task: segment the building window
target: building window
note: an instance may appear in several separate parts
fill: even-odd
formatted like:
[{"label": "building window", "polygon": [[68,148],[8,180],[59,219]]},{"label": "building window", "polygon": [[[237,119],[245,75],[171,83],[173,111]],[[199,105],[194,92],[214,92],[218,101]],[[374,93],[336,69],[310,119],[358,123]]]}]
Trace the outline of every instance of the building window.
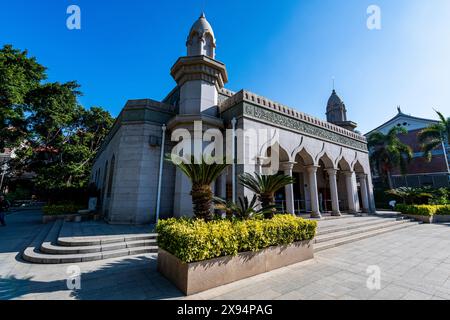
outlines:
[{"label": "building window", "polygon": [[114,154],[111,160],[110,170],[109,175],[108,186],[107,193],[107,197],[109,198],[111,197],[113,182],[114,171],[115,163],[115,157]]}]

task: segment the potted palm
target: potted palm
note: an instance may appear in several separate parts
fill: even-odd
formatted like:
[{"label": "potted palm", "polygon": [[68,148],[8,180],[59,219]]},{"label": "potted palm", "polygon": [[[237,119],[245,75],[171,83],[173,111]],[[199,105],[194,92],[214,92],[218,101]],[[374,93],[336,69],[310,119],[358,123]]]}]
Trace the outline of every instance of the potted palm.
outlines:
[{"label": "potted palm", "polygon": [[256,194],[260,202],[263,209],[271,208],[271,210],[265,210],[264,215],[266,219],[270,219],[274,217],[275,210],[274,205],[275,207],[275,193],[282,188],[286,186],[294,183],[294,178],[290,176],[284,175],[261,175],[257,173],[253,174],[245,173],[239,176],[239,180],[242,185]]},{"label": "potted palm", "polygon": [[202,219],[206,221],[213,219],[213,202],[214,196],[210,186],[222,173],[228,166],[224,160],[220,163],[213,162],[213,163],[202,157],[201,161],[196,161],[194,156],[181,157],[168,154],[165,159],[170,162],[180,169],[189,179],[192,184],[191,194],[195,218]]}]

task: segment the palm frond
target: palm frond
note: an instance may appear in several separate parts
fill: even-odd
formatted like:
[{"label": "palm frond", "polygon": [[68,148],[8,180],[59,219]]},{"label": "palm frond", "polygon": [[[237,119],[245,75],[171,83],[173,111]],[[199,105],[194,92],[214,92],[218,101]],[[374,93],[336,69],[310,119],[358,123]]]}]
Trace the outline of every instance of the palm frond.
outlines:
[{"label": "palm frond", "polygon": [[274,193],[287,185],[294,183],[294,178],[290,176],[284,175],[261,175],[257,173],[253,174],[245,173],[239,176],[239,181],[243,186],[257,194],[270,193]]}]

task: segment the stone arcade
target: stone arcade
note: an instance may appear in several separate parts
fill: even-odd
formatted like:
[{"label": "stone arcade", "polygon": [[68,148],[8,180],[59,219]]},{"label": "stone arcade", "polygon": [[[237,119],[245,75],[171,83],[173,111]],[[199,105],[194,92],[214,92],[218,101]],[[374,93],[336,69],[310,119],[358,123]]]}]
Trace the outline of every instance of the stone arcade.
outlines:
[{"label": "stone arcade", "polygon": [[[275,131],[279,138],[258,139],[256,163],[237,164],[224,173],[213,186],[215,194],[223,198],[232,199],[251,194],[237,183],[237,176],[244,172],[262,172],[264,160],[269,156],[278,157],[281,172],[296,177],[296,183],[287,187],[277,195],[277,203],[284,212],[295,213],[309,212],[313,217],[320,217],[323,212],[339,215],[343,212],[374,212],[375,208],[366,139],[354,131],[356,123],[347,120],[346,107],[334,90],[328,101],[326,122],[247,91],[232,92],[223,86],[229,81],[225,65],[215,59],[216,40],[211,26],[202,14],[192,27],[187,38],[187,55],[178,59],[170,71],[177,85],[162,102],[146,99],[128,101],[119,116],[96,158],[92,173],[92,180],[101,191],[99,206],[106,220],[111,223],[129,223],[138,224],[155,222],[156,217],[185,216],[192,215],[190,183],[184,175],[172,165],[161,161],[161,155],[170,151],[176,143],[170,140],[173,131],[182,128],[193,131],[195,121],[201,121],[203,129],[232,130],[256,130],[265,129]],[[252,146],[257,142],[245,139],[240,143],[238,138],[237,149]]]}]

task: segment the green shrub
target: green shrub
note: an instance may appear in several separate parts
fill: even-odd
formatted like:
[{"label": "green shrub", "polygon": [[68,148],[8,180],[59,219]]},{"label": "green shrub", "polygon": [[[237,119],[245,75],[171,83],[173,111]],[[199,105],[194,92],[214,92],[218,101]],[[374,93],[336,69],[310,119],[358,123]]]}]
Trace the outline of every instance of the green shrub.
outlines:
[{"label": "green shrub", "polygon": [[291,244],[298,241],[310,240],[314,238],[318,222],[306,220],[289,215],[276,215],[273,219],[261,220],[232,220],[218,220],[206,222],[202,220],[182,219],[176,219],[160,220],[157,226],[158,240],[158,246],[174,255],[186,263],[201,261],[224,256],[235,256],[240,252],[255,251],[272,246]]},{"label": "green shrub", "polygon": [[450,215],[450,205],[442,205],[444,206],[440,206],[437,210],[436,214],[439,215]]},{"label": "green shrub", "polygon": [[44,215],[56,215],[73,214],[78,212],[78,211],[83,209],[83,206],[71,203],[68,203],[64,204],[57,204],[47,205],[42,208]]},{"label": "green shrub", "polygon": [[32,196],[30,190],[25,188],[19,187],[17,187],[16,190],[7,194],[6,194],[5,198],[11,202],[13,202],[19,200],[30,200]]},{"label": "green shrub", "polygon": [[417,215],[423,216],[444,215],[450,215],[450,205],[411,205],[400,204],[396,205],[395,210],[400,212],[404,214]]}]

